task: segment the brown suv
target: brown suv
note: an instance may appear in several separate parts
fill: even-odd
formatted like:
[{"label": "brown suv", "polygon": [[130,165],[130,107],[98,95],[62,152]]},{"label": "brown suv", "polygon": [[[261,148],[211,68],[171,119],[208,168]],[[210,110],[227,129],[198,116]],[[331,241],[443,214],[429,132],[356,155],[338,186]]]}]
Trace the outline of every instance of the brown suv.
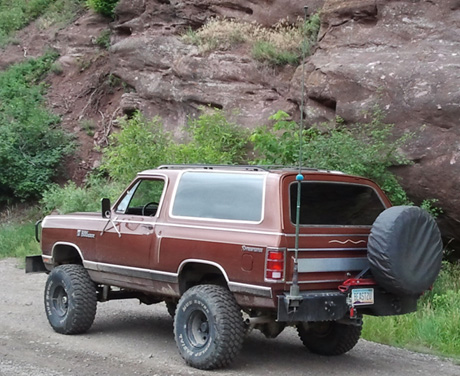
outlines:
[{"label": "brown suv", "polygon": [[[352,349],[360,337],[363,314],[380,316],[404,314],[415,310],[418,297],[433,283],[440,269],[442,246],[439,230],[431,216],[421,208],[405,206],[393,207],[379,187],[370,180],[335,172],[306,169],[300,174],[292,169],[269,170],[253,166],[164,166],[139,173],[112,207],[106,198],[102,202],[102,213],[80,213],[46,216],[41,223],[41,239],[42,255],[27,259],[27,271],[49,271],[45,291],[45,307],[48,320],[55,331],[66,334],[82,333],[90,329],[95,316],[97,303],[115,299],[136,298],[146,304],[165,302],[174,320],[175,339],[180,353],[187,363],[196,368],[211,369],[228,365],[239,352],[247,329],[258,328],[268,337],[274,338],[288,325],[296,326],[303,344],[311,351],[327,355],[339,355]],[[299,227],[296,226],[297,202],[299,206]]]}]

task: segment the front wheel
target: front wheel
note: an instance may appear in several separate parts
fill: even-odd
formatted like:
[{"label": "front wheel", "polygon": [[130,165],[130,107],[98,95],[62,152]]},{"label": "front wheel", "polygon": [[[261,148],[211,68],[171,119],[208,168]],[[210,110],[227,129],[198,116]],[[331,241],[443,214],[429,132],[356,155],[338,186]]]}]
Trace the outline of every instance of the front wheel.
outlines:
[{"label": "front wheel", "polygon": [[198,285],[187,290],[180,300],[177,306],[174,323],[174,333],[177,346],[182,357],[190,366],[200,369],[212,369],[224,367],[230,364],[239,353],[242,346],[245,331],[240,309],[231,293],[223,287],[215,285]]},{"label": "front wheel", "polygon": [[352,349],[357,343],[360,337],[362,325],[350,325],[338,323],[334,321],[324,321],[326,322],[301,323],[297,325],[299,336],[305,346],[313,353],[324,355],[340,355],[345,353]]},{"label": "front wheel", "polygon": [[91,326],[95,317],[97,305],[97,301],[96,288],[83,266],[74,264],[66,264],[54,268],[49,275],[45,287],[44,301],[46,313],[49,323],[56,332],[64,334],[78,334],[86,332]]}]

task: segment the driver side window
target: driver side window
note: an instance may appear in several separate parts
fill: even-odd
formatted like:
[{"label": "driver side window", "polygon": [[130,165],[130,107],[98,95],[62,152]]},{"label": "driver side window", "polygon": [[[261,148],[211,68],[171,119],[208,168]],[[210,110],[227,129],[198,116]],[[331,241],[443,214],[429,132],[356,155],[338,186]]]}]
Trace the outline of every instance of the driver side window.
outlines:
[{"label": "driver side window", "polygon": [[135,215],[154,216],[156,213],[162,194],[164,186],[164,180],[160,180],[142,179],[134,187],[127,192],[125,196],[116,209],[117,213],[131,214]]}]

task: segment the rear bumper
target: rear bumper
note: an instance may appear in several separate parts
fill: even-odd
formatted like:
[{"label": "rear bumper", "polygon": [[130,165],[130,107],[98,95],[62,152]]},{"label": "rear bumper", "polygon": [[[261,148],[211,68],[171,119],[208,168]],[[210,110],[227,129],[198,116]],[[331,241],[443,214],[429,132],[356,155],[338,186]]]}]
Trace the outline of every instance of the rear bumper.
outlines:
[{"label": "rear bumper", "polygon": [[302,292],[298,298],[294,299],[287,293],[278,296],[278,306],[277,321],[284,322],[304,322],[333,321],[350,318],[351,311],[354,319],[364,314],[378,316],[400,315],[415,311],[417,307],[418,296],[397,296],[376,287],[374,289],[374,304],[353,306],[350,299],[351,289],[347,292],[333,291],[324,291]]},{"label": "rear bumper", "polygon": [[283,322],[293,322],[297,321],[306,322],[339,320],[345,316],[349,309],[346,300],[346,295],[342,293],[333,291],[315,292],[301,293],[299,299],[293,301],[287,292],[278,296],[278,315],[277,320]]}]

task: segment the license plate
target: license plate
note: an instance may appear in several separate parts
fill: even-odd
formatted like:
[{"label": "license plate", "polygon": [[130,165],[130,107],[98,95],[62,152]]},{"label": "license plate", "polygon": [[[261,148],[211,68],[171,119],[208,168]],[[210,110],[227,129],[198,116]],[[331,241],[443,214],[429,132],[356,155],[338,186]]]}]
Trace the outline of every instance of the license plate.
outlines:
[{"label": "license plate", "polygon": [[352,302],[353,306],[374,304],[374,289],[372,288],[363,288],[359,289],[353,289],[352,292]]}]

